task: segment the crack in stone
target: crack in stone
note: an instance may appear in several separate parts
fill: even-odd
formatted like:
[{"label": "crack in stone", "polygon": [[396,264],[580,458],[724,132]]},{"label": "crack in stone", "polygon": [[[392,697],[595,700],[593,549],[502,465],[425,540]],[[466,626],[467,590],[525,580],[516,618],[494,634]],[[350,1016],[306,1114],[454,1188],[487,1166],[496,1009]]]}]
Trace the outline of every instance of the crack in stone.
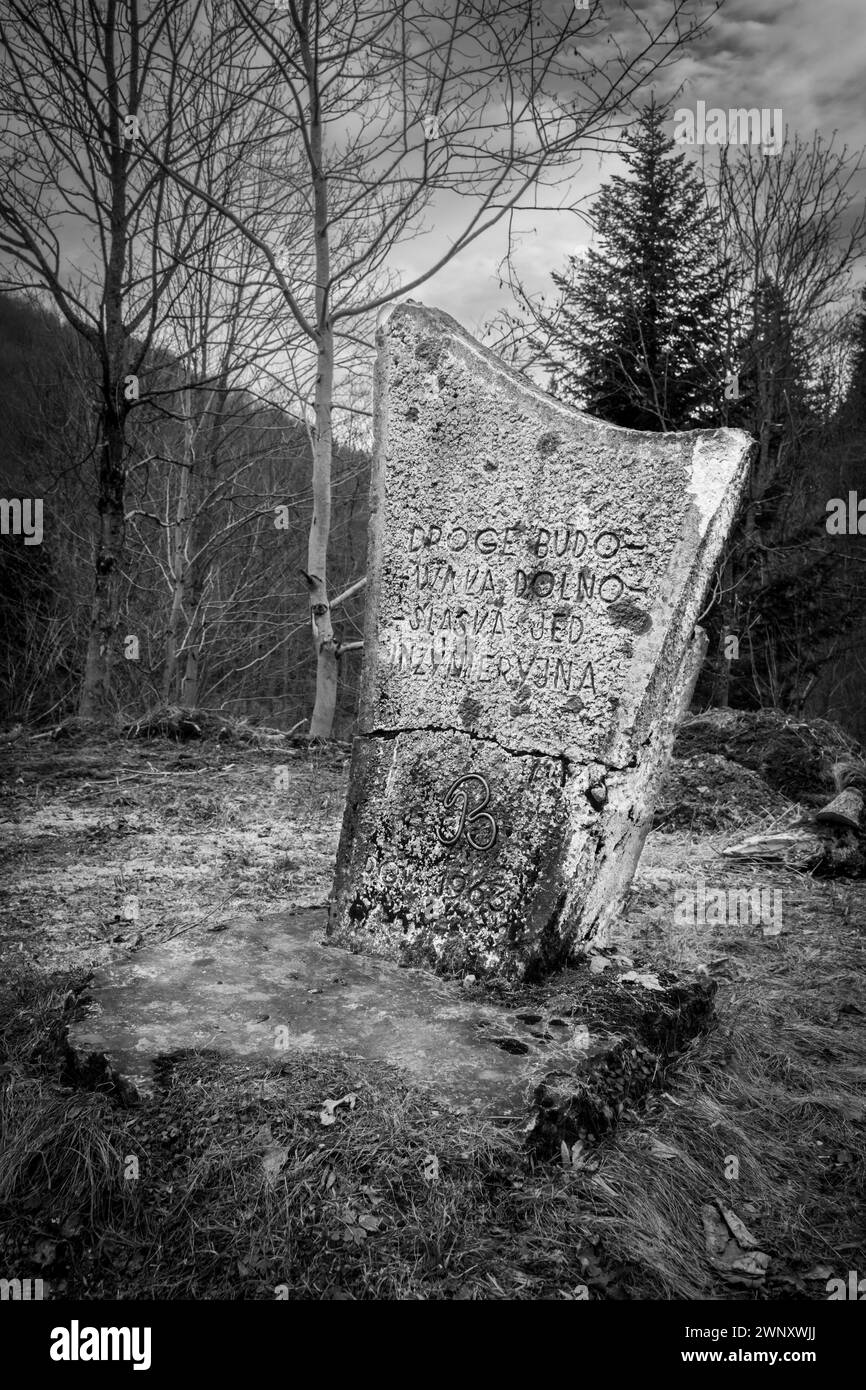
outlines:
[{"label": "crack in stone", "polygon": [[[435,725],[419,725],[397,729],[376,728],[360,732],[359,737],[396,739],[401,736],[419,733],[431,733],[458,734],[477,741],[492,744],[513,757],[543,757],[562,762],[566,774],[572,767],[596,764],[604,768],[607,773],[619,773],[633,770],[638,764],[638,755],[634,754],[626,764],[617,764],[606,761],[602,756],[594,755],[583,761],[571,758],[565,753],[542,749],[511,748],[492,735],[485,735],[451,725]],[[641,746],[642,751],[649,743],[653,735],[649,735]]]},{"label": "crack in stone", "polygon": [[391,738],[418,733],[431,733],[458,734],[477,741],[492,744],[513,757],[543,757],[562,762],[566,771],[574,760],[569,759],[566,754],[544,749],[517,749],[508,746],[493,736],[480,734],[470,730],[449,725],[426,725],[395,729],[375,729],[363,731],[359,737],[374,737]]},{"label": "crack in stone", "polygon": [[[747,473],[750,443],[742,431],[648,435],[590,420],[512,373],[446,316],[407,302],[386,313],[378,329],[376,460],[367,566],[376,643],[365,652],[358,734],[338,858],[332,938],[354,949],[450,974],[522,979],[565,958],[574,941],[589,939],[616,919],[635,871],[677,723],[686,712],[707,640],[697,620]],[[535,495],[538,460],[543,460],[544,494]],[[480,436],[489,452],[466,450]],[[365,730],[382,718],[396,723]]]}]

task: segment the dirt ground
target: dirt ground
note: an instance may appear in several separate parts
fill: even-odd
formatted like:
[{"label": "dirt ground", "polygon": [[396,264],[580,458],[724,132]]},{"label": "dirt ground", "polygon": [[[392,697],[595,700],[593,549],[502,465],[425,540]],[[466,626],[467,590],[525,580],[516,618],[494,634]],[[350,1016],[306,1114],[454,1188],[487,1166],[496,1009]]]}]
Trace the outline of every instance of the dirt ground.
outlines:
[{"label": "dirt ground", "polygon": [[345,793],[348,754],[338,749],[301,754],[293,748],[266,750],[204,742],[182,746],[165,740],[129,741],[117,739],[107,743],[20,740],[0,750],[0,849],[3,871],[0,893],[0,952],[9,961],[18,952],[47,970],[100,962],[123,950],[154,944],[182,931],[216,929],[239,916],[275,908],[320,905],[328,895]]},{"label": "dirt ground", "polygon": [[[23,1156],[0,1171],[0,1246],[83,1296],[271,1297],[283,1278],[296,1297],[573,1298],[588,1283],[591,1297],[822,1298],[826,1279],[866,1265],[863,1227],[866,1048],[863,990],[866,893],[862,880],[820,879],[784,867],[726,861],[723,846],[796,818],[798,807],[756,774],[712,753],[674,763],[614,946],[638,960],[709,973],[719,984],[716,1027],[692,1047],[675,1078],[588,1163],[539,1174],[480,1131],[473,1137],[401,1090],[399,1078],[348,1077],[360,1107],[340,1113],[324,1148],[314,1096],[339,1093],[333,1071],[292,1081],[308,1108],[270,1113],[255,1132],[285,1138],[285,1175],[321,1167],[321,1193],[297,1177],[301,1215],[269,1206],[255,1261],[241,1250],[260,1197],[234,1193],[238,1211],[217,1221],[226,1249],[214,1235],[213,1209],[238,1182],[212,1156],[257,1152],[247,1129],[221,1130],[248,1107],[250,1084],[233,1065],[194,1059],[181,1091],[130,1118],[111,1113],[99,1096],[99,1123],[150,1142],[157,1181],[135,1210],[136,1263],[123,1274],[105,1251],[132,1238],[115,1211],[106,1234],[94,1217],[92,1171],[86,1241],[68,1182],[66,1206],[27,1165],[27,1125],[37,1126],[36,1106],[60,1106],[64,1126],[74,1099],[50,1074],[35,1044],[16,1052],[17,1022],[0,1018],[1,1072],[21,1079],[4,1119]],[[243,917],[326,901],[347,781],[348,752],[227,743],[35,738],[24,733],[0,746],[0,962],[6,982],[37,974],[51,994],[40,1015],[57,1032],[65,981],[110,958],[183,932],[211,932]],[[778,893],[773,921],[674,923],[675,891],[700,885]],[[710,1259],[706,1212],[711,1203],[727,1203],[771,1257],[767,1274],[737,1283]],[[187,1126],[190,1094],[208,1111],[209,1197],[206,1250],[198,1246],[172,1204],[205,1140]],[[455,1161],[447,1192],[419,1179],[406,1198],[407,1151],[421,1146],[423,1163]],[[185,1241],[184,1274],[167,1275],[161,1232],[175,1219]],[[37,1015],[30,986],[17,986],[20,1017]],[[295,1265],[280,1273],[287,1230],[294,1234]],[[349,1219],[325,1214],[349,1190]],[[436,1258],[417,1254],[430,1243],[431,1221],[439,1232]],[[736,1156],[742,1177],[732,1182],[726,1164]],[[38,1251],[47,1239],[52,1256],[40,1262]]]}]

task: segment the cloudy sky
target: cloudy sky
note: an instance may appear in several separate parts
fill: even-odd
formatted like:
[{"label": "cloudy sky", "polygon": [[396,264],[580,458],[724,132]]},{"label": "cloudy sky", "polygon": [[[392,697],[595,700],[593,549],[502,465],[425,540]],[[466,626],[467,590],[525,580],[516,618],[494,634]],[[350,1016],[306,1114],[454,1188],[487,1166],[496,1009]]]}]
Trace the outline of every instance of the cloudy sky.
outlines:
[{"label": "cloudy sky", "polygon": [[[866,0],[725,0],[705,37],[685,47],[675,66],[655,83],[658,98],[669,97],[679,86],[673,109],[692,107],[701,99],[709,107],[781,108],[788,131],[809,140],[817,129],[826,140],[837,130],[837,143],[858,151],[866,145]],[[474,332],[509,298],[498,286],[497,268],[507,247],[507,234],[501,223],[413,296],[449,312]],[[527,212],[516,219],[517,247],[514,261],[527,288],[534,293],[548,289],[550,269],[561,268],[569,254],[588,244],[590,233],[585,223],[571,212],[552,210]],[[418,272],[429,260],[431,249],[444,243],[461,210],[453,202],[438,205],[435,230],[397,255],[391,263],[403,276]],[[590,155],[576,171],[570,193],[573,199],[595,192],[601,182],[620,167],[615,158]],[[650,20],[669,12],[670,0],[635,0],[635,7]],[[611,27],[617,24],[620,0],[604,0]]]}]

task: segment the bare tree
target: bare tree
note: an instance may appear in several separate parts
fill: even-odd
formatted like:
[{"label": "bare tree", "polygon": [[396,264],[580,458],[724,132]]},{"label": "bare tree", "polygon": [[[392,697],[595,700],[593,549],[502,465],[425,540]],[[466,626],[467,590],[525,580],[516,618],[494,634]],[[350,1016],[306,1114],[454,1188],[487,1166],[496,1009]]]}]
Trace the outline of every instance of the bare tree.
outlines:
[{"label": "bare tree", "polygon": [[[719,582],[723,644],[726,631],[737,632],[748,648],[755,698],[762,704],[800,705],[833,646],[845,640],[840,605],[797,615],[792,586],[797,581],[807,590],[831,592],[834,557],[815,543],[814,526],[824,504],[816,501],[817,469],[825,428],[839,399],[837,354],[847,328],[852,272],[866,245],[866,216],[859,187],[862,157],[815,134],[808,142],[795,135],[777,156],[768,157],[750,147],[720,148],[718,164],[707,169],[708,195],[720,214],[723,246],[736,268],[729,309],[729,350],[741,397],[722,404],[723,422],[744,426],[758,441],[737,536],[728,548]],[[731,675],[731,647],[720,654],[713,700],[725,704]]]},{"label": "bare tree", "polygon": [[[146,7],[133,0],[1,0],[0,37],[5,53],[0,75],[0,251],[8,267],[0,282],[6,290],[35,290],[49,297],[93,352],[99,372],[96,412],[96,503],[95,576],[79,710],[84,716],[104,712],[109,702],[125,535],[124,498],[129,457],[128,419],[141,400],[138,380],[208,211],[198,200],[170,198],[163,166],[142,158],[142,142],[206,182],[209,156],[238,105],[241,74],[247,99],[252,95],[243,70],[244,53],[253,46],[248,30],[233,20],[231,6],[219,0],[163,0]],[[223,173],[243,161],[244,150],[233,149],[223,164]]]},{"label": "bare tree", "polygon": [[[734,288],[732,350],[736,349],[736,338],[753,337],[749,360],[742,365],[753,375],[757,395],[752,405],[760,448],[754,483],[759,489],[770,466],[773,424],[780,421],[788,408],[782,356],[791,337],[809,358],[815,375],[820,372],[821,357],[836,331],[836,309],[849,294],[851,272],[866,246],[866,216],[858,184],[863,155],[853,155],[815,133],[808,143],[795,134],[778,156],[768,157],[748,146],[737,147],[732,156],[726,146],[720,147],[717,172],[710,175],[712,193],[723,222],[725,238],[739,272]],[[754,338],[755,325],[764,326],[759,339]]]},{"label": "bare tree", "polygon": [[[188,258],[188,270],[167,311],[161,345],[170,356],[180,383],[176,419],[174,466],[164,488],[164,514],[160,519],[165,544],[160,566],[170,598],[166,628],[162,699],[193,709],[198,702],[200,668],[205,638],[208,595],[216,556],[256,514],[274,522],[279,493],[276,483],[267,496],[250,499],[252,506],[225,519],[226,508],[240,488],[250,490],[248,475],[261,463],[260,450],[250,447],[251,408],[257,405],[257,382],[270,374],[275,353],[273,334],[262,327],[273,320],[273,293],[256,271],[254,248],[205,204],[206,219]],[[242,121],[230,123],[234,146],[241,146],[253,124],[259,141],[263,130],[261,113],[242,108]],[[225,174],[222,148],[209,156],[211,186],[217,186]],[[172,180],[169,198],[188,198]],[[284,360],[292,345],[282,336],[280,355]],[[267,193],[261,187],[253,195],[262,207]],[[258,176],[254,167],[243,175],[245,185]],[[283,227],[290,225],[288,215],[278,209]],[[140,533],[141,544],[147,545],[146,533]],[[267,401],[258,413],[267,413]]]},{"label": "bare tree", "polygon": [[[340,342],[368,342],[374,312],[399,295],[409,293],[439,272],[514,209],[531,204],[542,181],[565,177],[581,152],[610,145],[613,124],[646,81],[707,23],[716,5],[700,21],[691,16],[688,0],[672,0],[667,17],[651,22],[629,4],[618,5],[609,20],[597,0],[586,11],[564,3],[555,17],[531,0],[395,0],[281,0],[279,6],[238,0],[237,12],[257,42],[262,69],[278,83],[268,109],[284,113],[285,130],[270,159],[273,175],[301,181],[297,192],[308,218],[307,240],[282,254],[262,230],[255,210],[218,199],[178,163],[151,153],[183,186],[217,208],[255,245],[316,360],[311,425],[313,498],[305,574],[318,676],[310,737],[328,736],[334,716],[340,647],[334,631],[327,579],[335,371]],[[380,287],[394,249],[426,231],[437,199],[447,196],[458,211],[444,243],[415,276]]]}]

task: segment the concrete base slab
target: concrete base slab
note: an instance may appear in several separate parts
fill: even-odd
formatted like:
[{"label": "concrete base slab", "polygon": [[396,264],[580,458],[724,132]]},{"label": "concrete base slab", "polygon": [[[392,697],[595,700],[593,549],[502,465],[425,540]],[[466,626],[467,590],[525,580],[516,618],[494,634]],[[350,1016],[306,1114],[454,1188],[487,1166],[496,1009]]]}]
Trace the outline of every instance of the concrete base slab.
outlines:
[{"label": "concrete base slab", "polygon": [[153,1088],[151,1065],[155,1057],[178,1050],[209,1048],[267,1063],[299,1053],[330,1053],[392,1063],[444,1105],[459,1112],[511,1121],[552,1141],[606,1128],[626,1102],[638,1098],[664,1063],[709,1017],[714,986],[705,981],[682,986],[612,965],[601,974],[582,968],[551,977],[510,1007],[473,997],[477,992],[424,971],[348,951],[324,942],[325,909],[278,914],[207,935],[185,936],[118,961],[93,977],[89,1015],[70,1028],[69,1043],[74,1070],[83,1081],[114,1081],[130,1099]]}]

